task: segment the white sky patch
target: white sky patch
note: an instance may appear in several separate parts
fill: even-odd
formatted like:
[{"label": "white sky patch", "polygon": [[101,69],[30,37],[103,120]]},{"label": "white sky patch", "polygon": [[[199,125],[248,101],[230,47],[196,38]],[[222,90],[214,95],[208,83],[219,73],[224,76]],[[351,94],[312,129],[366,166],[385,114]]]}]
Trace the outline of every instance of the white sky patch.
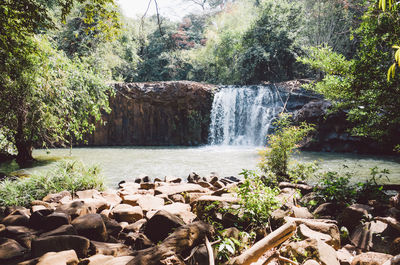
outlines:
[{"label": "white sky patch", "polygon": [[[161,15],[167,17],[172,20],[176,21],[182,19],[186,15],[190,13],[197,13],[202,12],[201,7],[197,6],[188,0],[157,0],[159,11]],[[124,15],[128,17],[135,18],[142,17],[146,11],[147,7],[149,3],[149,0],[117,0],[116,2],[119,4]],[[156,14],[156,7],[154,1],[155,0],[151,0],[150,7],[146,15],[149,16]]]}]

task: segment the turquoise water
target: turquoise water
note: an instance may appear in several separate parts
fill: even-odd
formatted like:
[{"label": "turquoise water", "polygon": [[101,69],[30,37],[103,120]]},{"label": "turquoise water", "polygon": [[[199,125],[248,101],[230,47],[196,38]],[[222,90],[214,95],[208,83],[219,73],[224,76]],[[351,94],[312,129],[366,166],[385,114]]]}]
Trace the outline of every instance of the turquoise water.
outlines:
[{"label": "turquoise water", "polygon": [[[73,148],[71,156],[69,149],[34,150],[33,156],[40,161],[30,168],[20,169],[15,162],[0,165],[0,172],[9,173],[15,171],[19,174],[31,174],[43,172],[54,166],[55,162],[60,159],[72,159],[81,160],[87,165],[99,164],[109,186],[114,188],[120,180],[132,180],[144,173],[152,178],[170,176],[186,177],[191,171],[203,176],[214,172],[221,176],[237,176],[244,169],[255,169],[259,159],[257,152],[261,147],[205,146],[201,147],[107,147]],[[323,160],[319,163],[324,170],[340,170],[345,164],[349,171],[354,171],[357,178],[362,179],[369,175],[370,168],[375,166],[390,169],[390,182],[400,184],[400,157],[371,156],[337,153],[305,152],[301,152],[294,157],[301,161],[308,161]]]}]

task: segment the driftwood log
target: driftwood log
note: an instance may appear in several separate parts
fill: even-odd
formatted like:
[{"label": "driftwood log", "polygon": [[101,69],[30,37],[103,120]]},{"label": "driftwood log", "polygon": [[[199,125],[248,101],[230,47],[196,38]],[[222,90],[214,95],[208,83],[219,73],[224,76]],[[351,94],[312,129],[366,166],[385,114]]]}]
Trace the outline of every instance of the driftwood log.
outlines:
[{"label": "driftwood log", "polygon": [[252,263],[257,261],[266,251],[277,246],[288,239],[293,235],[296,230],[297,225],[293,222],[289,222],[291,223],[287,223],[271,233],[255,244],[250,248],[240,255],[232,260],[229,264],[232,265],[248,265]]},{"label": "driftwood log", "polygon": [[213,232],[213,228],[209,224],[199,221],[181,227],[177,229],[170,235],[160,244],[156,246],[146,249],[138,251],[134,254],[135,258],[128,263],[128,265],[157,265],[166,264],[162,262],[162,261],[172,257],[179,258],[180,255],[185,252],[189,252],[192,248],[203,242],[206,236],[210,236]]}]

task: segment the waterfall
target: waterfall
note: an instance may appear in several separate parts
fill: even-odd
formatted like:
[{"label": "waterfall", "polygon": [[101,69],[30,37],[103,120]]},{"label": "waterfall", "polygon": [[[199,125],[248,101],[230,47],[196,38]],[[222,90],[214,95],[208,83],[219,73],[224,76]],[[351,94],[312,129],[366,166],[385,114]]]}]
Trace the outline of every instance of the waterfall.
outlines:
[{"label": "waterfall", "polygon": [[271,122],[281,109],[282,105],[276,87],[272,85],[266,85],[262,86],[247,86],[241,87],[229,86],[223,87],[215,94],[212,106],[211,115],[211,119],[209,135],[209,143],[213,145],[249,145],[260,146],[266,144],[266,136],[271,126]]}]

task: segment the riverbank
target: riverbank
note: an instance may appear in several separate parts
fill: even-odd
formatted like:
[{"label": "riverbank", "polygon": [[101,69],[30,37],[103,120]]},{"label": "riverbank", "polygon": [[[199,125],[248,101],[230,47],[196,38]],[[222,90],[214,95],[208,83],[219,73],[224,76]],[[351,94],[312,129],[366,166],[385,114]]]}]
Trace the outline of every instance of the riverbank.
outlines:
[{"label": "riverbank", "polygon": [[382,264],[400,253],[398,219],[400,208],[398,196],[389,202],[373,200],[348,206],[333,203],[313,204],[316,199],[315,188],[305,184],[279,183],[278,206],[271,214],[268,226],[257,225],[259,220],[244,218],[245,210],[240,189],[245,183],[235,178],[202,177],[191,173],[186,180],[174,177],[151,181],[147,176],[131,182],[122,181],[117,190],[88,190],[72,193],[65,191],[45,196],[42,200],[31,201],[29,208],[17,207],[2,208],[0,231],[0,264],[54,264],[55,260],[62,264],[210,264],[210,258],[220,264],[228,263],[233,264],[250,264],[249,259],[260,264],[277,264],[278,260],[285,263],[298,264]]}]

